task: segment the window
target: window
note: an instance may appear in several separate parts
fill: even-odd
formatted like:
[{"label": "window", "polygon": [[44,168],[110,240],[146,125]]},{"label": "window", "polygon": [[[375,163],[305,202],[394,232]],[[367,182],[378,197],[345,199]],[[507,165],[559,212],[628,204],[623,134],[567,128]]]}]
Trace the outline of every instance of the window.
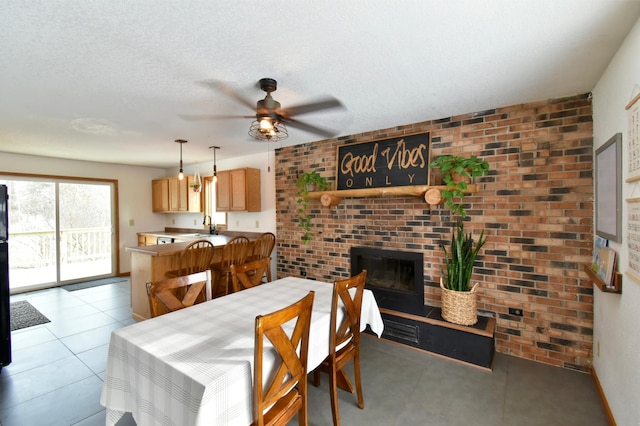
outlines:
[{"label": "window", "polygon": [[204,178],[204,208],[203,210],[205,215],[209,215],[212,219],[212,223],[216,225],[220,230],[220,228],[225,229],[227,224],[227,216],[226,212],[216,212],[216,193],[215,186],[212,175]]}]

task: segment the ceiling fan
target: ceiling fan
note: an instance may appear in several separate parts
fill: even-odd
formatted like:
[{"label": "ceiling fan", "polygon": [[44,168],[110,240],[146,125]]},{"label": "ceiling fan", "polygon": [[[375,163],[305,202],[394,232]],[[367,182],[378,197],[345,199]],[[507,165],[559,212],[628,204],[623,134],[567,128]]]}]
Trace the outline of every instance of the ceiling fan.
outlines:
[{"label": "ceiling fan", "polygon": [[336,131],[315,126],[301,121],[293,117],[300,115],[313,112],[335,108],[344,108],[340,101],[332,97],[327,97],[310,103],[298,105],[286,108],[282,108],[280,103],[274,99],[270,94],[278,89],[276,80],[271,78],[263,78],[259,80],[259,88],[266,92],[266,96],[255,104],[242,95],[229,84],[218,81],[207,81],[202,83],[208,86],[218,90],[255,111],[255,115],[179,115],[187,121],[238,118],[255,118],[248,133],[257,140],[276,141],[284,139],[288,136],[286,126],[288,126],[329,138],[337,135]]}]

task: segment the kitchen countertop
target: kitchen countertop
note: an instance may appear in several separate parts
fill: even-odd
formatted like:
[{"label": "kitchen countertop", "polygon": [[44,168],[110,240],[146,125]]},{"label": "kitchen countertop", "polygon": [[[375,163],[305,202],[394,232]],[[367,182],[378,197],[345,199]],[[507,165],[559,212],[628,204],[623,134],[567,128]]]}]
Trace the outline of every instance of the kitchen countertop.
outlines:
[{"label": "kitchen countertop", "polygon": [[152,256],[170,256],[179,253],[191,242],[197,239],[206,239],[212,242],[215,248],[223,246],[234,237],[238,235],[246,235],[251,241],[261,234],[248,232],[247,233],[239,232],[220,233],[219,235],[212,235],[203,233],[189,232],[153,231],[151,232],[140,232],[140,234],[153,235],[160,237],[165,237],[185,239],[185,241],[165,244],[149,245],[145,246],[127,247],[125,251],[146,254]]}]

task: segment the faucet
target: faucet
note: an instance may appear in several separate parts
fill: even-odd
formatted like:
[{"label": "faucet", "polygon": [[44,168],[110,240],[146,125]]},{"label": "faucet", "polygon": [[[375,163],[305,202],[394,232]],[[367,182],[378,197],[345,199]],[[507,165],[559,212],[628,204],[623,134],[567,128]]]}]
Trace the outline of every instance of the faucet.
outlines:
[{"label": "faucet", "polygon": [[216,225],[212,223],[212,219],[210,215],[205,215],[204,218],[203,225],[206,225],[207,221],[207,217],[209,220],[209,233],[212,235],[218,235],[218,232],[215,226]]}]

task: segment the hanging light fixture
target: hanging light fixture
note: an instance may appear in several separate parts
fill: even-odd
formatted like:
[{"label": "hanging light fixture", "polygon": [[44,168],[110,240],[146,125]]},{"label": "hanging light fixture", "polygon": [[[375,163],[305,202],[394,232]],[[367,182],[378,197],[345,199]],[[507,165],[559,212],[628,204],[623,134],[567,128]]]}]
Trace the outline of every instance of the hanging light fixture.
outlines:
[{"label": "hanging light fixture", "polygon": [[175,142],[180,144],[180,157],[179,174],[178,176],[179,180],[183,180],[184,178],[183,167],[182,150],[182,146],[185,142],[186,144],[188,142],[185,140],[177,139],[179,140],[175,140]]},{"label": "hanging light fixture", "polygon": [[282,118],[278,112],[281,110],[281,104],[272,97],[271,93],[277,89],[277,84],[276,80],[269,78],[264,78],[260,80],[260,88],[267,93],[264,99],[257,102],[256,109],[256,120],[250,125],[249,135],[260,141],[271,141],[275,142],[287,138],[288,134],[286,127],[282,122]]},{"label": "hanging light fixture", "polygon": [[288,132],[286,126],[281,122],[272,114],[265,114],[257,117],[258,119],[252,122],[248,134],[254,138],[260,141],[275,142],[283,140],[288,137]]},{"label": "hanging light fixture", "polygon": [[209,149],[213,149],[214,154],[213,171],[213,182],[216,183],[217,181],[217,174],[216,155],[216,150],[220,149],[220,147],[218,146],[210,146]]}]

